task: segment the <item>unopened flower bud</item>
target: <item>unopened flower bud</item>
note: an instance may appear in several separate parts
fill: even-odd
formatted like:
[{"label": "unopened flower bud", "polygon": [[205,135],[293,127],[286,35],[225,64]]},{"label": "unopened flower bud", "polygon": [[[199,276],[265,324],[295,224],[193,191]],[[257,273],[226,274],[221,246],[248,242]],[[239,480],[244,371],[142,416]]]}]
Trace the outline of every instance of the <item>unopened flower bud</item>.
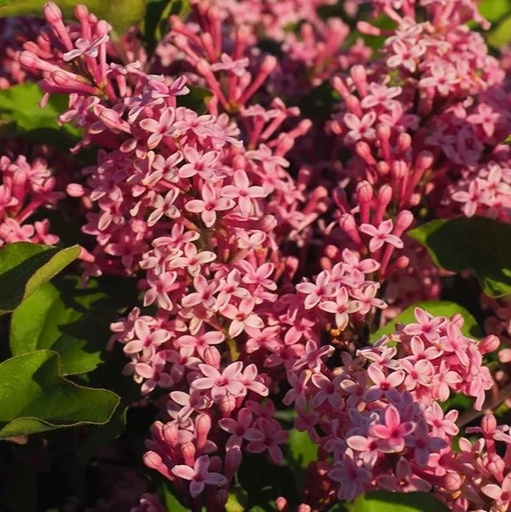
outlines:
[{"label": "unopened flower bud", "polygon": [[49,2],[44,5],[43,12],[46,19],[52,25],[59,22],[62,22],[62,12],[58,6],[53,2]]}]

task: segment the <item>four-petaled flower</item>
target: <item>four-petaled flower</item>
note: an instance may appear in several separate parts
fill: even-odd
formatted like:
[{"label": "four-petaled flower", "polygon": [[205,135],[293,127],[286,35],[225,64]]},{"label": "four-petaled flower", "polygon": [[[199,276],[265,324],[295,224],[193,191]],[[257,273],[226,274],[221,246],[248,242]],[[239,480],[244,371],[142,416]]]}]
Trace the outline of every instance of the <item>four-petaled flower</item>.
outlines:
[{"label": "four-petaled flower", "polygon": [[193,468],[187,465],[176,465],[171,470],[174,475],[190,481],[190,495],[194,498],[200,495],[204,490],[206,485],[222,486],[227,484],[227,478],[222,474],[215,472],[209,472],[210,459],[208,455],[201,455],[195,462]]}]

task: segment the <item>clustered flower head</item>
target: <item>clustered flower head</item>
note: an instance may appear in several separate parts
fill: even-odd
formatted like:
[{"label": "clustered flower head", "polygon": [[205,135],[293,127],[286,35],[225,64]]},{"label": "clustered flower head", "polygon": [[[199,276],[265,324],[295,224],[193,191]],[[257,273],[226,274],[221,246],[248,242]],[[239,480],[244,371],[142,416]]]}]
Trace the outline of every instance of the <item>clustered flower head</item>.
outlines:
[{"label": "clustered flower head", "polygon": [[[484,358],[500,346],[494,334],[477,341],[465,335],[462,316],[434,316],[416,307],[414,320],[370,346],[369,334],[415,301],[440,297],[439,272],[422,249],[405,235],[422,207],[433,217],[484,215],[510,221],[511,154],[503,142],[511,130],[510,100],[505,69],[490,55],[481,35],[467,26],[469,19],[486,25],[472,0],[422,0],[345,2],[344,16],[355,20],[361,3],[370,3],[371,14],[390,17],[394,28],[385,31],[363,20],[357,27],[362,35],[386,36],[382,50],[374,55],[362,38],[346,49],[350,28],[339,18],[321,19],[317,8],[333,8],[333,1],[224,1],[192,1],[189,18],[171,17],[169,31],[149,57],[128,38],[123,59],[110,40],[111,26],[80,5],[75,8],[76,24],[65,24],[58,6],[50,2],[43,8],[47,24],[36,39],[25,43],[18,60],[25,71],[39,77],[45,97],[61,92],[69,97],[68,107],[58,120],[80,127],[84,136],[73,152],[98,147],[96,162],[76,171],[64,184],[68,199],[75,201],[89,245],[81,251],[84,279],[108,274],[135,278],[141,301],[111,325],[110,350],[120,346],[127,359],[123,373],[139,384],[142,397],[157,404],[160,412],[147,437],[144,464],[166,478],[194,510],[222,511],[246,454],[259,454],[274,464],[282,464],[288,434],[275,411],[286,407],[295,411],[294,428],[306,432],[318,448],[318,460],[310,465],[304,503],[296,509],[305,512],[376,489],[432,492],[455,511],[505,511],[511,504],[511,451],[497,449],[499,443],[510,444],[509,427],[499,427],[491,414],[465,433],[480,435],[475,444],[462,437],[456,450],[452,439],[460,433],[457,410],[443,410],[453,393],[474,398],[474,409],[481,410],[494,381]],[[45,161],[0,157],[0,245],[21,240],[55,245],[47,220],[28,222],[37,208],[54,207],[63,196]],[[338,101],[325,119],[306,118],[298,105],[326,82]],[[508,303],[495,311],[489,332],[500,335],[510,315]],[[133,512],[158,512],[164,509],[155,495],[145,493]],[[193,92],[207,89],[212,93],[200,107],[193,105]],[[263,41],[272,40],[283,54],[282,60],[264,50]],[[289,510],[285,496],[276,501],[277,510]],[[509,362],[508,353],[501,351],[501,362]]]}]

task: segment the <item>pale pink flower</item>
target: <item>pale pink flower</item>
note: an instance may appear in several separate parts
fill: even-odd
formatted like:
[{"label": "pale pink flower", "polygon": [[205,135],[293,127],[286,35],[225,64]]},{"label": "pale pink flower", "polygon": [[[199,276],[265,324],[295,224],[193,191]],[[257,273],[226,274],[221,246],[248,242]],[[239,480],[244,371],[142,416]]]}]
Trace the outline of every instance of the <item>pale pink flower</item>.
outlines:
[{"label": "pale pink flower", "polygon": [[362,224],[360,227],[360,231],[370,236],[369,248],[370,252],[374,253],[383,246],[385,242],[399,249],[403,248],[404,245],[402,241],[398,236],[391,234],[393,229],[393,223],[391,218],[380,223],[378,227],[376,227],[371,224]]},{"label": "pale pink flower", "polygon": [[236,205],[232,199],[219,197],[217,194],[217,189],[209,183],[205,183],[201,189],[202,200],[194,200],[188,201],[185,205],[186,210],[193,213],[200,214],[203,221],[206,227],[210,228],[217,222],[217,212],[233,209],[232,208]]},{"label": "pale pink flower", "polygon": [[206,364],[199,364],[199,368],[204,377],[196,379],[192,382],[192,388],[200,390],[210,390],[212,398],[215,400],[223,399],[228,393],[234,397],[244,396],[246,393],[246,388],[240,380],[243,364],[240,360],[226,367],[221,374],[216,368]]}]

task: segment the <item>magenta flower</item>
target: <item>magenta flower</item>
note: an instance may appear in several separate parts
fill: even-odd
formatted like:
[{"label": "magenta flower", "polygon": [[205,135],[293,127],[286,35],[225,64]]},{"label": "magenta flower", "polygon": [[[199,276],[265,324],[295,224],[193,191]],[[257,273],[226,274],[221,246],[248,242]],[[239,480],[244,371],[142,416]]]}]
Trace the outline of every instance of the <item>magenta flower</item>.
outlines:
[{"label": "magenta flower", "polygon": [[222,486],[227,484],[227,478],[222,474],[208,471],[210,463],[210,459],[208,455],[203,455],[196,460],[193,468],[187,465],[176,465],[171,469],[172,473],[180,478],[190,481],[190,495],[194,498],[200,495],[204,490],[206,485]]}]

